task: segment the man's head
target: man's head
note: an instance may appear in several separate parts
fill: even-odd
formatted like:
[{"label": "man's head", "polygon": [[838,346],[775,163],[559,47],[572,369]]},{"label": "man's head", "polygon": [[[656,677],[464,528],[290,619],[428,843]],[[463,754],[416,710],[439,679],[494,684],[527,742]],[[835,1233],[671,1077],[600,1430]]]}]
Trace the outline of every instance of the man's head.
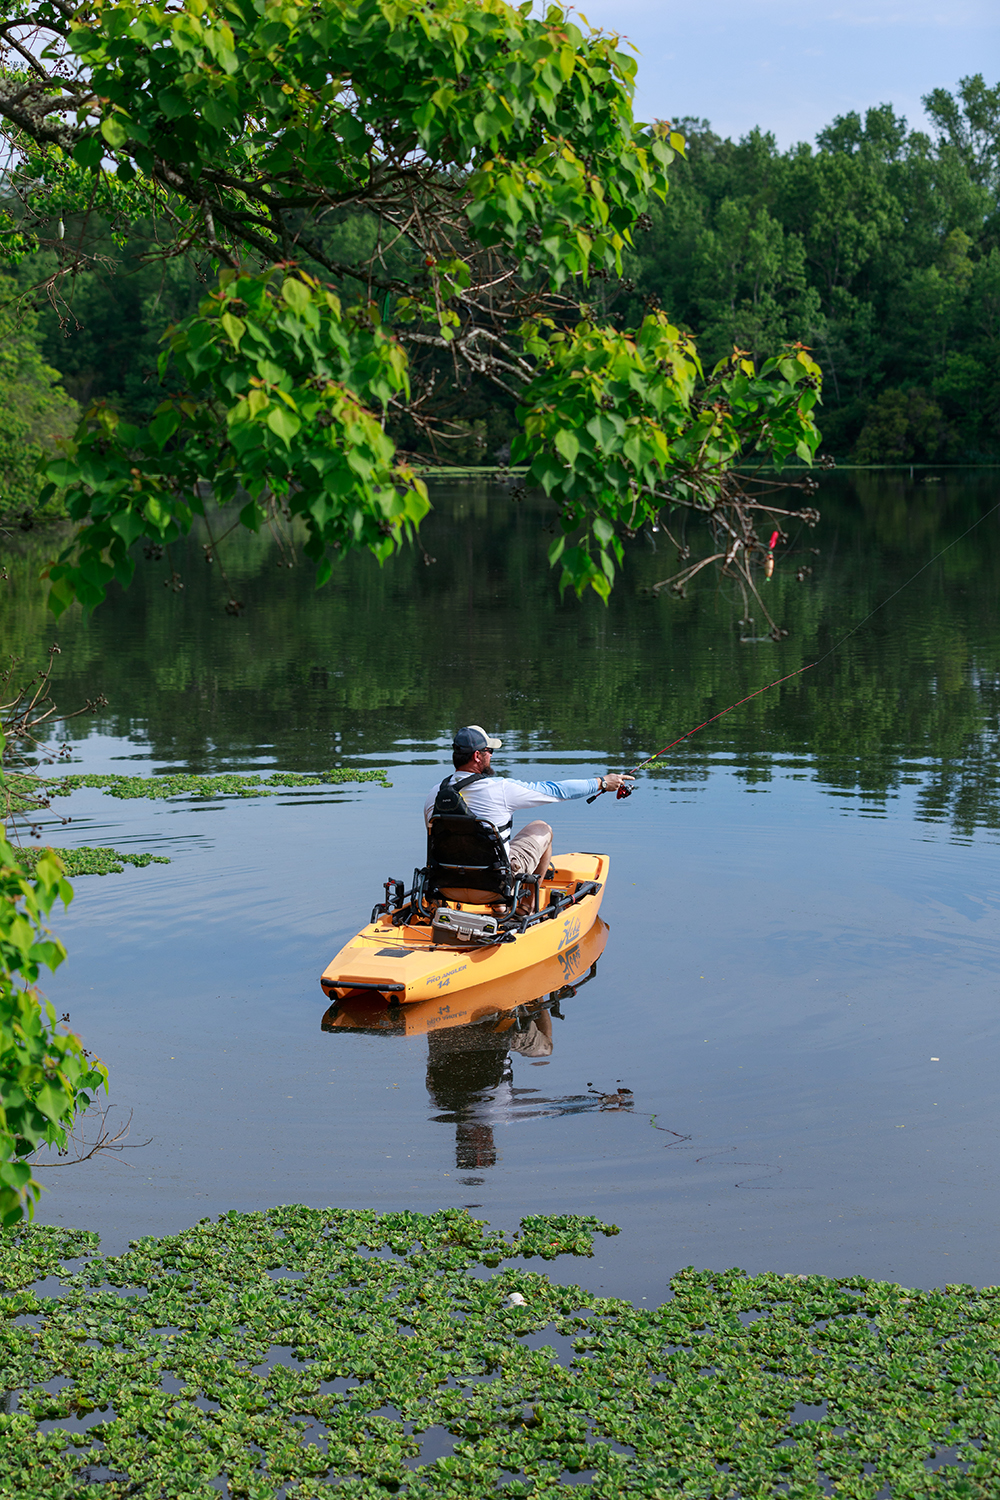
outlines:
[{"label": "man's head", "polygon": [[484,774],[493,774],[490,763],[493,750],[501,748],[502,740],[488,735],[480,725],[471,725],[459,729],[454,736],[453,745],[453,763],[456,769],[466,769]]}]

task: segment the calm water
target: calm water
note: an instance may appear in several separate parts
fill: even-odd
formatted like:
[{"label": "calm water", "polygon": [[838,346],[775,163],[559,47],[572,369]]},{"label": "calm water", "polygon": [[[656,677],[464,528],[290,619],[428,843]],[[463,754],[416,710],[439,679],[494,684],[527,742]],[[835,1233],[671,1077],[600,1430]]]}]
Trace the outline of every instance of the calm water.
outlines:
[{"label": "calm water", "polygon": [[385,876],[407,876],[422,856],[421,804],[448,764],[451,728],[475,720],[503,732],[498,769],[533,777],[579,776],[629,764],[749,691],[821,654],[1000,498],[993,474],[925,483],[890,475],[824,479],[821,526],[768,587],[767,603],[789,638],[745,643],[739,602],[707,582],[686,600],[640,592],[678,567],[665,537],[636,540],[611,606],[559,599],[542,560],[549,514],[481,484],[438,490],[424,546],[383,569],[357,558],[316,594],[306,566],[287,570],[269,539],[236,538],[224,558],[245,614],[227,617],[220,578],[201,559],[201,537],[174,559],[184,592],[165,589],[168,564],[140,561],[135,585],[88,620],[47,621],[32,579],[42,553],[30,538],[12,564],[3,607],[4,647],[34,661],[58,638],[58,699],[65,708],[104,691],[111,707],[73,736],[80,768],[134,772],[386,765],[393,783],[246,801],[117,802],[94,791],[76,794],[63,840],[169,854],[172,864],[78,881],[74,906],[56,924],[72,956],[47,989],[111,1070],[113,1120],[131,1115],[134,1152],[48,1173],[41,1219],[99,1229],[107,1249],[223,1211],[290,1202],[426,1209],[462,1203],[509,1229],[528,1211],[592,1211],[623,1226],[591,1265],[565,1274],[634,1298],[659,1298],[681,1265],[862,1274],[920,1284],[997,1281],[997,1054],[1000,977],[1000,782],[1000,524],[992,514],[825,662],[678,746],[628,802],[569,803],[553,810],[558,847],[608,850],[614,863],[603,910],[611,931],[594,980],[560,1005],[549,1056],[472,1034],[463,1039],[323,1034],[319,972],[379,897]]}]

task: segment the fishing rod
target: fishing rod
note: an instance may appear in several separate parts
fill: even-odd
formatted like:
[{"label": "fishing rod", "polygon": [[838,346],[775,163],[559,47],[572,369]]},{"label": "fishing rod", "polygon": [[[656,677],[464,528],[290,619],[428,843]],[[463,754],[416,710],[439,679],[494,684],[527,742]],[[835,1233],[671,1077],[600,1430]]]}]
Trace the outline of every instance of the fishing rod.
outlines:
[{"label": "fishing rod", "polygon": [[[1000,501],[980,517],[959,536],[943,548],[891,594],[877,605],[856,625],[822,656],[769,683],[742,698],[676,738],[623,774],[632,775],[648,766],[676,746],[732,711],[773,688],[819,665],[837,652],[856,633],[922,574],[1000,508]],[[622,783],[616,790],[616,800],[623,800],[631,795],[633,788]],[[606,793],[599,791],[587,799],[588,805]]]}]

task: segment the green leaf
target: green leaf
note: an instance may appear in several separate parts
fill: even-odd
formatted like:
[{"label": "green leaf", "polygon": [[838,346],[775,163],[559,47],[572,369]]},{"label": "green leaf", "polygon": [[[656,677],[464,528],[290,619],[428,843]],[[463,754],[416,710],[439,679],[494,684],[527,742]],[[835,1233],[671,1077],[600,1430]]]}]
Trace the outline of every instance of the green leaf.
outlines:
[{"label": "green leaf", "polygon": [[282,288],[282,297],[291,309],[301,315],[311,303],[312,297],[309,288],[299,279],[289,276],[284,282]]},{"label": "green leaf", "polygon": [[105,141],[114,149],[120,149],[126,144],[129,134],[126,123],[120,115],[111,115],[102,120],[100,130]]},{"label": "green leaf", "polygon": [[160,412],[150,424],[149,431],[155,442],[161,450],[170,437],[178,430],[181,422],[181,417],[179,412],[172,407],[166,411]]},{"label": "green leaf", "polygon": [[240,342],[246,331],[246,324],[239,318],[228,312],[224,312],[220,318],[220,323],[231,342],[238,351]]},{"label": "green leaf", "polygon": [[272,405],[269,410],[266,419],[267,426],[289,446],[301,427],[300,419],[283,405]]},{"label": "green leaf", "polygon": [[580,444],[576,435],[571,429],[561,428],[555,435],[554,444],[555,448],[567,461],[570,465],[574,464],[580,451]]},{"label": "green leaf", "polygon": [[163,89],[157,94],[157,101],[160,109],[167,119],[179,118],[188,112],[190,108],[189,100],[180,88],[171,87]]},{"label": "green leaf", "polygon": [[100,166],[104,156],[104,147],[100,138],[92,134],[83,137],[73,148],[73,158],[81,167],[94,169]]},{"label": "green leaf", "polygon": [[120,511],[109,518],[109,526],[125,543],[129,547],[145,533],[145,527],[142,515],[133,509]]},{"label": "green leaf", "polygon": [[80,474],[79,464],[67,458],[59,458],[52,461],[46,468],[45,472],[48,479],[58,486],[65,486],[72,483],[78,479]]},{"label": "green leaf", "polygon": [[54,1122],[62,1121],[68,1110],[72,1110],[72,1099],[67,1097],[62,1091],[45,1084],[38,1092],[35,1099],[36,1106],[45,1116]]}]

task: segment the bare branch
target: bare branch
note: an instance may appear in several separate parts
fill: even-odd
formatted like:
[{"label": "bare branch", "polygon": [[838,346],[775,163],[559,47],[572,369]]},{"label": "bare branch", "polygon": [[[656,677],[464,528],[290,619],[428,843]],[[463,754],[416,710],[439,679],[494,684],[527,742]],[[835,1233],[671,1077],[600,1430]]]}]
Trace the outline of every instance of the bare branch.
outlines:
[{"label": "bare branch", "polygon": [[[48,1170],[79,1165],[102,1153],[111,1153],[121,1160],[121,1153],[127,1150],[141,1149],[151,1143],[152,1137],[142,1143],[131,1143],[127,1141],[134,1112],[130,1110],[126,1120],[113,1135],[107,1122],[109,1114],[113,1106],[108,1105],[100,1114],[97,1138],[89,1144],[83,1135],[77,1136],[72,1130],[69,1135],[77,1154],[68,1160],[60,1161],[31,1161],[34,1170]],[[133,1165],[126,1161],[124,1165]]]}]

